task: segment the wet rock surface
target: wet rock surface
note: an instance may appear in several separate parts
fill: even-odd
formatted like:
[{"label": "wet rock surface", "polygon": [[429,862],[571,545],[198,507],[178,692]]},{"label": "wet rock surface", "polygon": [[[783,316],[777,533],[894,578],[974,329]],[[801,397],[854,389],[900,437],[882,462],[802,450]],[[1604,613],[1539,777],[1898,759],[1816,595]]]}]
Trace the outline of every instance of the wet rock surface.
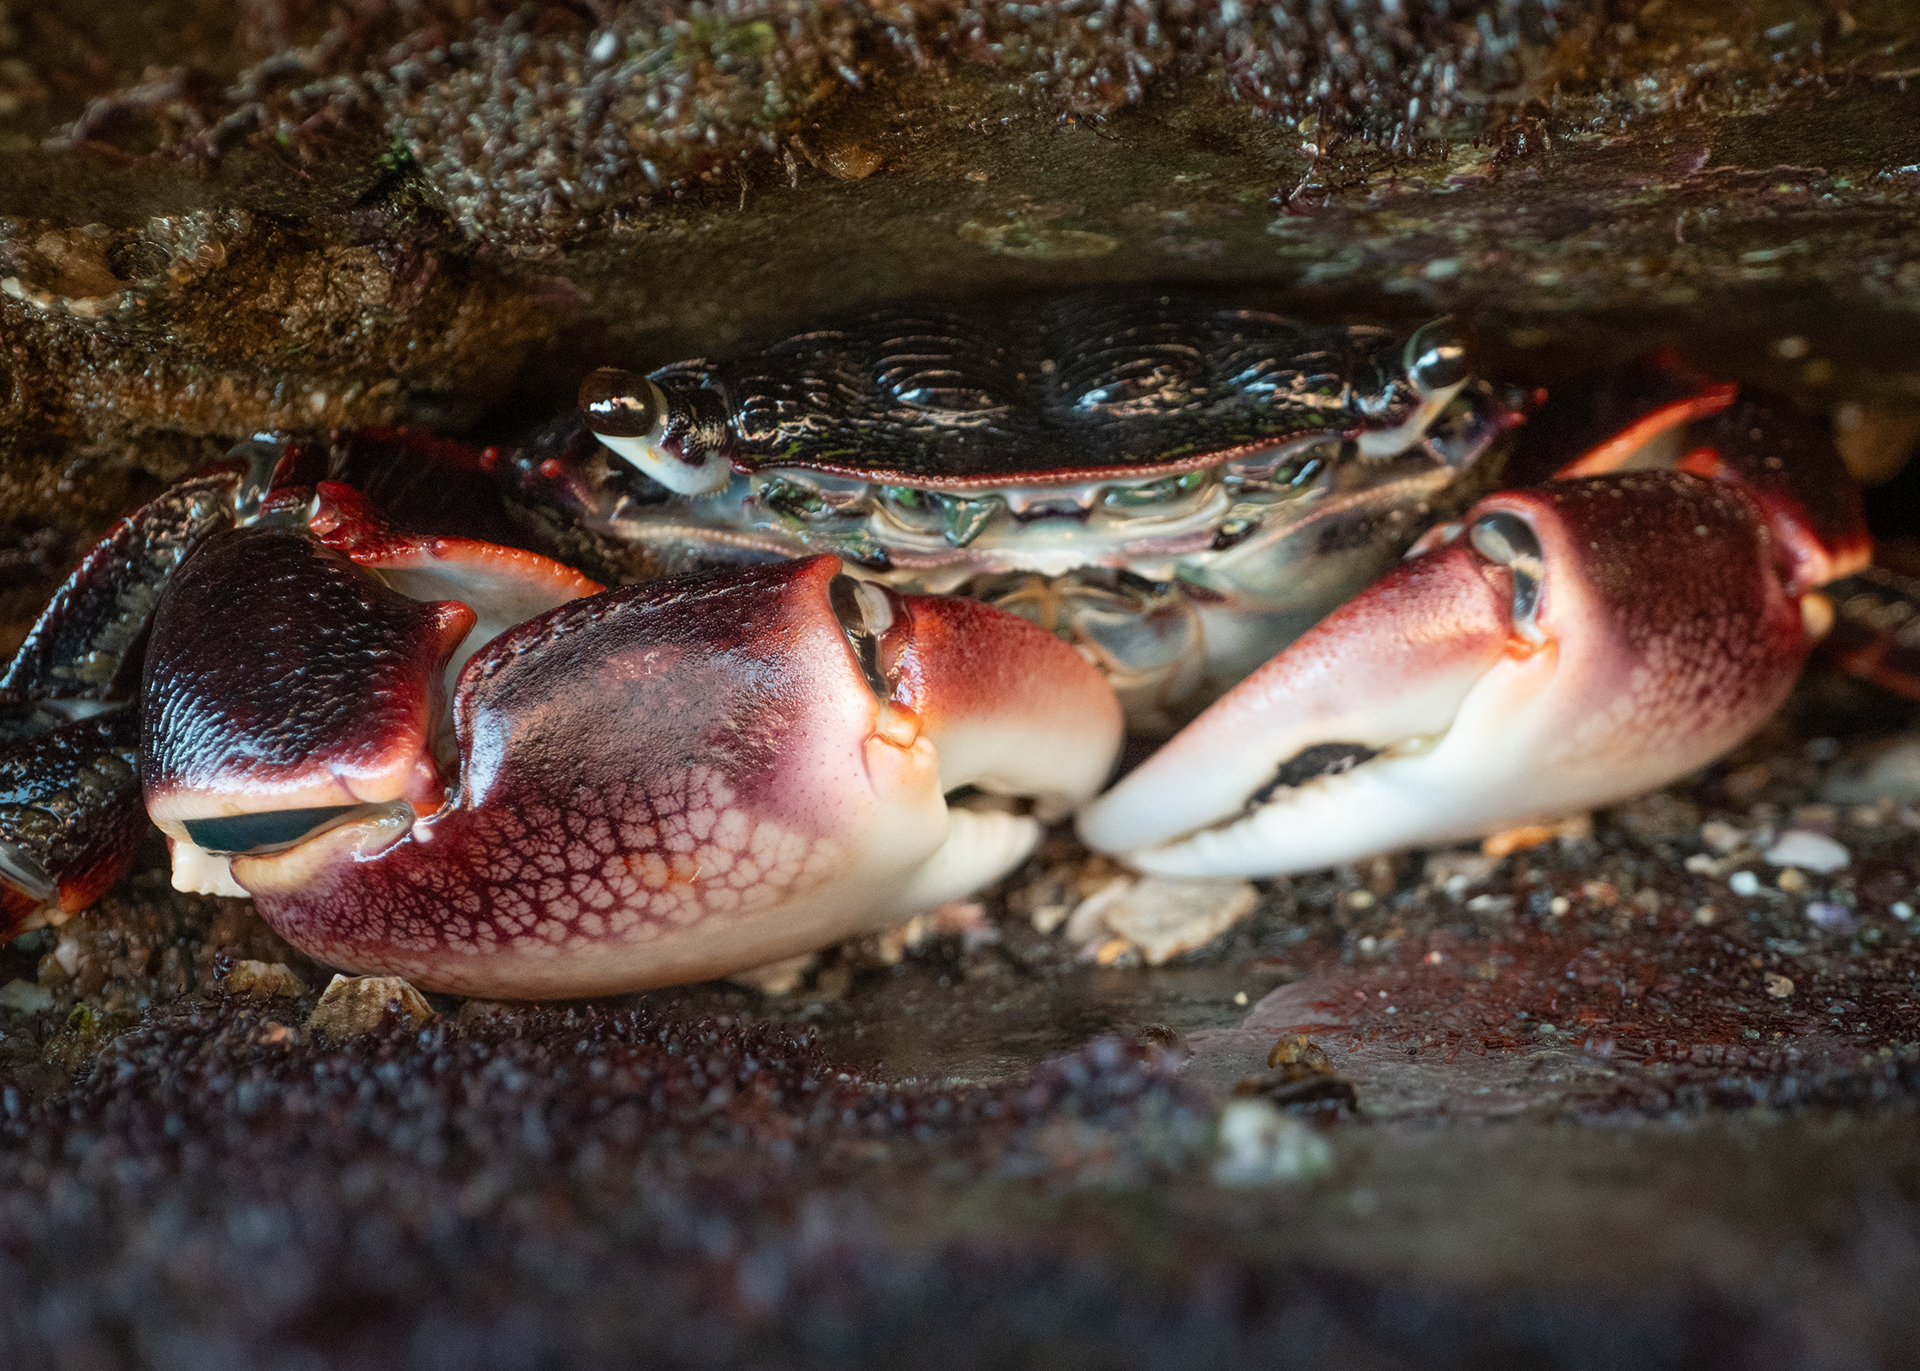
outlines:
[{"label": "wet rock surface", "polygon": [[[433,1001],[311,1030],[328,978],[232,901],[171,893],[158,851],[94,909],[0,952],[0,1362],[53,1365],[999,1364],[1886,1365],[1912,1354],[1920,1263],[1920,829],[1915,708],[1817,669],[1770,730],[1709,772],[1583,824],[1298,878],[1155,903],[1061,834],[1001,889],[765,978],[572,1007]],[[1501,377],[1540,384],[1668,341],[1717,373],[1778,388],[1835,422],[1857,471],[1892,476],[1920,430],[1920,30],[1902,3],[1311,4],[1045,12],[1029,6],[753,4],[0,7],[0,651],[109,520],[252,431],[398,423],[508,440],[547,418],[592,365],[655,365],[867,300],[1149,282],[1211,283],[1312,314],[1403,322],[1457,310]],[[1912,469],[1872,497],[1891,558],[1912,556]],[[1268,1062],[1277,1039],[1324,1052],[1326,1071]]]}]

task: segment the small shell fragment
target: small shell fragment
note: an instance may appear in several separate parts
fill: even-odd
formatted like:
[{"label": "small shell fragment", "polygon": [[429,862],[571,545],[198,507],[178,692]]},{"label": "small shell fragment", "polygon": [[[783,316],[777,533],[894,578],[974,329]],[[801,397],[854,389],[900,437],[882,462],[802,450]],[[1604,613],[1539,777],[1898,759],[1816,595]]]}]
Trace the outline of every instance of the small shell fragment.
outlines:
[{"label": "small shell fragment", "polygon": [[1244,1186],[1309,1181],[1326,1174],[1333,1168],[1332,1146],[1311,1127],[1257,1095],[1232,1098],[1222,1110],[1217,1134],[1220,1151],[1212,1176],[1217,1185]]},{"label": "small shell fragment", "polygon": [[404,978],[392,976],[351,977],[335,974],[305,1026],[308,1031],[321,1033],[336,1041],[359,1034],[378,1030],[388,1006],[394,1007],[410,1027],[418,1028],[434,1017],[434,1011],[421,994]]},{"label": "small shell fragment", "polygon": [[728,981],[773,997],[790,994],[799,987],[807,973],[817,964],[819,958],[816,952],[806,952],[757,967],[742,970],[727,977]]},{"label": "small shell fragment", "polygon": [[1805,829],[1790,829],[1780,834],[1775,842],[1764,854],[1764,860],[1775,867],[1792,867],[1824,874],[1847,867],[1852,860],[1849,850],[1831,837]]},{"label": "small shell fragment", "polygon": [[226,988],[230,993],[251,998],[297,997],[306,993],[305,985],[291,968],[280,962],[270,963],[252,959],[242,959],[234,963],[226,978]]},{"label": "small shell fragment", "polygon": [[15,979],[0,987],[0,1007],[26,1013],[39,1013],[51,1008],[54,1002],[54,997],[51,991],[27,980]]},{"label": "small shell fragment", "polygon": [[[1081,925],[1089,906],[1093,906],[1099,925],[1087,929],[1089,942],[1102,930],[1136,948],[1147,965],[1158,966],[1181,954],[1205,946],[1251,913],[1259,901],[1258,891],[1250,882],[1235,880],[1196,880],[1147,877],[1123,886],[1110,885],[1082,905],[1069,925]],[[1108,965],[1103,946],[1101,963]]]}]

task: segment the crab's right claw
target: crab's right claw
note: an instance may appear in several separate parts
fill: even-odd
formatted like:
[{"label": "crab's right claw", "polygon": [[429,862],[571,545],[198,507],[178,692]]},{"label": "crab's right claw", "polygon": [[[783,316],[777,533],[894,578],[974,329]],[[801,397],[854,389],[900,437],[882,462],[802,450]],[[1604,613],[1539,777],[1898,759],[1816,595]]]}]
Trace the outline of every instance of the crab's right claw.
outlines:
[{"label": "crab's right claw", "polygon": [[1717,757],[1757,728],[1782,701],[1830,614],[1823,600],[1782,578],[1787,559],[1766,509],[1739,486],[1679,472],[1633,472],[1498,494],[1475,505],[1455,539],[1414,558],[1331,616],[1236,688],[1080,816],[1084,839],[1147,870],[1170,875],[1281,874],[1567,815],[1667,782]]}]

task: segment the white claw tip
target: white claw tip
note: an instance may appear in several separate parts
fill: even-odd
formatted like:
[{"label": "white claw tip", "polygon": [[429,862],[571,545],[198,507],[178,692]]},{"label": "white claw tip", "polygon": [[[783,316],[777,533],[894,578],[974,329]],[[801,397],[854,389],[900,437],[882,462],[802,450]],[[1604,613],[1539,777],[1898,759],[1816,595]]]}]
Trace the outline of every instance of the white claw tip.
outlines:
[{"label": "white claw tip", "polygon": [[207,894],[232,898],[251,899],[251,893],[237,883],[231,873],[230,860],[227,856],[214,854],[184,839],[169,838],[173,888],[184,893]]}]

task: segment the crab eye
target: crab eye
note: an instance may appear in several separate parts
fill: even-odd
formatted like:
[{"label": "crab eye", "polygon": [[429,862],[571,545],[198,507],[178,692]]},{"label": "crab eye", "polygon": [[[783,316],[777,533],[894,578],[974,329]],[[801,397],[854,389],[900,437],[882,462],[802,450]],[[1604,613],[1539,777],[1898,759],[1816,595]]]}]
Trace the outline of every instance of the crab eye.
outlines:
[{"label": "crab eye", "polygon": [[1406,373],[1417,392],[1423,396],[1430,396],[1463,383],[1471,373],[1464,339],[1450,317],[1444,317],[1420,327],[1409,339],[1405,349],[1403,362]]},{"label": "crab eye", "polygon": [[646,377],[617,368],[600,368],[588,374],[580,385],[577,405],[592,432],[604,436],[630,438],[644,437],[652,432],[665,414],[664,397],[657,386]]}]

